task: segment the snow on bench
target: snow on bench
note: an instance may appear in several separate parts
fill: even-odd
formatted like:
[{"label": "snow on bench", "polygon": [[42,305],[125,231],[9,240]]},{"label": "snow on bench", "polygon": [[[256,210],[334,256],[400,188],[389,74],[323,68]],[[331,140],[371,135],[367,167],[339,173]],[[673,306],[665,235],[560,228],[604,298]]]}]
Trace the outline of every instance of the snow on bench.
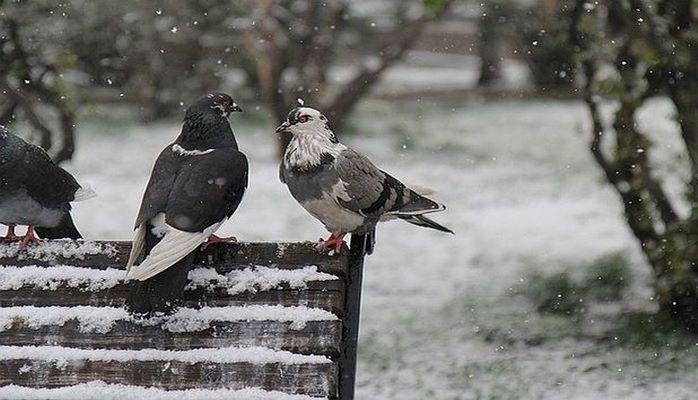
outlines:
[{"label": "snow on bench", "polygon": [[131,245],[123,242],[49,241],[20,251],[17,244],[0,243],[0,399],[140,398],[157,399],[267,399],[292,400],[353,398],[364,237],[359,237],[349,253],[337,256],[319,256],[308,243],[261,243],[215,244],[208,246],[197,256],[195,268],[190,272],[183,306],[171,315],[146,320],[133,318],[123,306],[130,285],[124,279],[124,267]]}]

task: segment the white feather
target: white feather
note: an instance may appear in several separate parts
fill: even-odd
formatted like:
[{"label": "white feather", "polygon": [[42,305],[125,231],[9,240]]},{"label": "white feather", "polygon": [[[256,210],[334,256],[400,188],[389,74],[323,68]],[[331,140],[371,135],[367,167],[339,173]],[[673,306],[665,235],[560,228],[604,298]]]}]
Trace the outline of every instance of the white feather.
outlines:
[{"label": "white feather", "polygon": [[166,234],[169,229],[169,227],[166,223],[165,213],[158,213],[155,217],[151,218],[150,223],[153,227],[151,229],[151,233],[158,238],[162,238]]},{"label": "white feather", "polygon": [[126,279],[146,280],[169,268],[195,250],[208,239],[207,238],[220,227],[228,218],[207,228],[202,232],[188,232],[180,230],[168,225],[168,229],[161,241],[152,249],[148,255],[139,266],[131,268]]},{"label": "white feather", "polygon": [[83,201],[94,197],[98,195],[97,194],[93,189],[93,188],[88,185],[83,185],[75,192],[73,201],[76,202]]},{"label": "white feather", "polygon": [[127,264],[127,277],[135,262],[142,252],[144,247],[146,230],[145,223],[142,223],[138,228],[135,233],[133,241],[131,250]]},{"label": "white feather", "polygon": [[178,144],[174,144],[171,149],[172,149],[172,151],[180,155],[194,156],[207,154],[213,151],[215,150],[213,149],[208,149],[203,151],[199,150],[187,150],[182,147]]},{"label": "white feather", "polygon": [[398,210],[386,213],[384,216],[412,216],[429,214],[439,212],[446,210],[446,206],[442,204],[438,203],[437,204],[439,207],[435,209],[419,209],[411,211],[402,211]]},{"label": "white feather", "polygon": [[436,194],[436,191],[430,188],[424,186],[408,184],[406,186],[413,191],[418,194],[422,196],[428,196]]}]

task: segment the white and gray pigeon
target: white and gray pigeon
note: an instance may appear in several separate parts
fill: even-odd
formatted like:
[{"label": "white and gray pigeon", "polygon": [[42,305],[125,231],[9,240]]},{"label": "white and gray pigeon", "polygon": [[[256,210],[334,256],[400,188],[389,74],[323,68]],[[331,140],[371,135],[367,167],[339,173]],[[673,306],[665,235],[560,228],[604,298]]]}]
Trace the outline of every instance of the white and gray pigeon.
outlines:
[{"label": "white and gray pigeon", "polygon": [[[43,239],[58,239],[62,238],[77,239],[82,238],[71,217],[71,203],[92,197],[96,194],[88,187],[81,186],[72,175],[54,163],[45,151],[39,147],[28,143],[19,137],[10,133],[4,126],[0,125],[0,223],[9,227],[3,240],[10,241],[20,240],[21,247],[38,242],[34,230]],[[22,238],[15,236],[15,228],[18,224],[28,226],[26,234]]]},{"label": "white and gray pigeon", "polygon": [[445,206],[425,197],[427,191],[409,187],[375,166],[368,158],[339,142],[329,126],[327,118],[317,110],[309,107],[297,107],[289,113],[286,121],[277,128],[276,133],[292,135],[280,166],[280,180],[288,186],[293,197],[313,216],[322,222],[331,234],[328,240],[322,240],[314,247],[321,252],[331,251],[340,252],[344,237],[347,233],[369,235],[369,254],[373,249],[376,224],[380,221],[400,219],[416,225],[451,233],[451,230],[426,217],[427,214],[445,210]]},{"label": "white and gray pigeon", "polygon": [[[206,242],[219,242],[234,241],[234,238],[219,238],[213,234],[236,210],[242,199],[248,183],[248,162],[244,154],[238,150],[237,143],[227,118],[233,111],[242,111],[229,95],[213,92],[200,99],[186,110],[181,134],[161,152],[153,168],[135,224],[136,231],[132,249],[127,265],[127,278],[137,281],[127,302],[130,309],[137,314],[171,311],[181,297],[197,249]],[[141,259],[140,265],[134,265]]]}]

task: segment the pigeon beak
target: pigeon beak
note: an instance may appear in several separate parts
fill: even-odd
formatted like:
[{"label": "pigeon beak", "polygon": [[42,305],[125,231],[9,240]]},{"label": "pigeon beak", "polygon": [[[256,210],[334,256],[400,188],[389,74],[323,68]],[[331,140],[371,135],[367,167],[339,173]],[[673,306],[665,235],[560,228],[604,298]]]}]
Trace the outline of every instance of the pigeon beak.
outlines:
[{"label": "pigeon beak", "polygon": [[231,107],[230,110],[232,112],[241,112],[243,111],[241,107],[234,102],[233,102]]},{"label": "pigeon beak", "polygon": [[288,121],[284,121],[278,128],[277,126],[276,132],[277,134],[282,133],[288,132],[288,127],[289,129],[291,125]]}]

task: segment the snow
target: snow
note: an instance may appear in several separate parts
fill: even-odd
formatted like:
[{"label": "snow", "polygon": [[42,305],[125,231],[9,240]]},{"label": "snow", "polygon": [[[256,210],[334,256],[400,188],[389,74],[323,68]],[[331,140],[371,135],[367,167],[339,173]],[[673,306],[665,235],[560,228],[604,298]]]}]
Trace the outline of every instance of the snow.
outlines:
[{"label": "snow", "polygon": [[[260,266],[255,266],[240,270],[235,270],[223,275],[210,268],[198,268],[190,271],[187,290],[202,288],[207,290],[226,289],[228,294],[233,295],[245,292],[255,293],[261,291],[271,290],[285,284],[294,289],[306,289],[308,282],[338,280],[336,276],[318,271],[316,266],[306,266],[296,269],[282,269]],[[82,291],[93,292],[104,290],[114,287],[124,281],[125,271],[120,269],[110,268],[102,270],[64,265],[58,265],[49,267],[31,266],[18,267],[14,266],[0,266],[0,290],[16,290],[26,287],[31,287],[46,290],[56,290],[60,287],[78,288]]]},{"label": "snow", "polygon": [[95,349],[86,349],[55,346],[0,346],[0,360],[19,360],[48,361],[62,363],[78,362],[82,360],[111,362],[150,361],[175,361],[193,364],[201,362],[269,364],[275,363],[296,365],[301,364],[322,364],[332,362],[328,357],[313,355],[302,355],[280,350],[275,350],[262,347],[248,347],[242,348],[234,347],[212,348],[204,348],[188,350],[163,350],[153,349],[131,350]]},{"label": "snow", "polygon": [[99,291],[111,288],[122,282],[125,275],[123,270],[111,268],[102,270],[62,265],[49,267],[29,266],[18,267],[14,266],[0,266],[0,290],[16,290],[26,287],[32,287],[44,290],[56,290],[60,287],[78,288],[83,291]]},{"label": "snow", "polygon": [[336,315],[321,309],[302,306],[258,305],[218,307],[205,307],[198,309],[181,308],[171,316],[167,317],[162,324],[163,328],[175,332],[201,331],[208,328],[213,321],[225,321],[229,322],[240,321],[275,321],[290,322],[290,329],[297,330],[303,329],[309,321],[328,321],[337,320]]},{"label": "snow", "polygon": [[83,259],[88,255],[105,255],[109,257],[116,255],[116,250],[112,245],[99,243],[88,240],[74,240],[62,240],[47,242],[41,242],[37,245],[28,246],[23,249],[19,249],[20,243],[0,243],[0,258],[16,258],[20,260],[31,259],[46,261],[53,261],[60,257],[67,259],[74,258],[79,259]]},{"label": "snow", "polygon": [[190,282],[186,288],[190,290],[201,287],[211,290],[218,288],[226,288],[228,294],[233,295],[245,292],[256,293],[254,292],[271,290],[285,284],[294,289],[307,289],[307,283],[313,281],[321,281],[338,280],[336,276],[318,271],[316,266],[307,266],[297,269],[283,269],[260,266],[256,266],[242,270],[234,270],[224,275],[218,274],[215,269],[205,268],[198,268],[190,271],[189,276]]},{"label": "snow", "polygon": [[[524,400],[574,399],[647,400],[659,398],[690,399],[698,390],[698,347],[681,349],[670,346],[639,348],[610,345],[587,332],[598,323],[578,322],[538,314],[533,305],[510,290],[535,273],[572,272],[602,256],[621,252],[629,261],[634,279],[625,301],[643,310],[651,310],[648,266],[623,219],[621,206],[588,152],[588,114],[582,102],[553,100],[497,101],[462,100],[434,103],[416,98],[409,101],[390,103],[371,100],[361,105],[346,129],[337,132],[345,143],[367,154],[377,165],[406,182],[429,186],[437,191],[436,199],[447,205],[448,210],[432,217],[456,231],[456,236],[445,235],[396,221],[380,225],[374,254],[366,258],[356,393],[357,399],[387,400],[513,398]],[[109,119],[101,115],[99,121],[83,121],[78,127],[79,142],[75,161],[65,166],[82,182],[92,184],[101,196],[74,205],[74,219],[86,238],[129,240],[142,193],[157,154],[180,132],[180,120],[144,125],[131,125],[133,118]],[[239,209],[219,233],[223,236],[233,235],[242,241],[287,241],[314,240],[327,235],[322,225],[310,217],[292,198],[278,179],[272,126],[238,114],[231,119],[241,149],[247,153],[251,168],[250,187]],[[661,172],[671,173],[665,185],[674,192],[680,191],[685,157],[669,104],[657,99],[642,109],[640,127],[652,135],[651,157],[663,162]],[[611,314],[606,323],[618,326],[618,314]],[[447,80],[452,71],[445,71],[441,78]]]},{"label": "snow", "polygon": [[78,320],[80,332],[93,332],[105,333],[111,330],[115,323],[120,320],[128,320],[132,318],[124,308],[108,307],[78,306],[70,307],[52,306],[46,307],[18,306],[16,307],[0,307],[0,331],[8,330],[15,324],[20,323],[32,329],[37,329],[43,326],[54,325],[61,326],[71,320]]},{"label": "snow", "polygon": [[108,333],[119,320],[143,325],[158,326],[172,332],[191,332],[205,330],[214,322],[261,321],[271,321],[288,322],[290,329],[296,330],[303,329],[309,321],[330,321],[338,319],[335,315],[327,311],[303,306],[257,305],[243,306],[205,307],[199,309],[181,308],[171,315],[144,319],[134,319],[125,308],[111,307],[78,306],[70,307],[54,306],[44,307],[22,306],[0,308],[0,331],[9,330],[15,323],[20,323],[32,329],[37,329],[43,326],[56,325],[62,326],[67,322],[73,320],[77,321],[81,332]]},{"label": "snow", "polygon": [[0,398],[7,400],[72,400],[76,399],[87,400],[113,400],[136,399],[181,400],[217,400],[221,399],[236,400],[320,400],[325,399],[301,395],[291,395],[280,392],[270,391],[254,388],[247,388],[239,390],[228,390],[224,389],[214,390],[195,389],[168,391],[151,387],[143,387],[114,384],[109,384],[99,381],[91,382],[62,388],[44,389],[31,388],[14,385],[0,386]]}]

